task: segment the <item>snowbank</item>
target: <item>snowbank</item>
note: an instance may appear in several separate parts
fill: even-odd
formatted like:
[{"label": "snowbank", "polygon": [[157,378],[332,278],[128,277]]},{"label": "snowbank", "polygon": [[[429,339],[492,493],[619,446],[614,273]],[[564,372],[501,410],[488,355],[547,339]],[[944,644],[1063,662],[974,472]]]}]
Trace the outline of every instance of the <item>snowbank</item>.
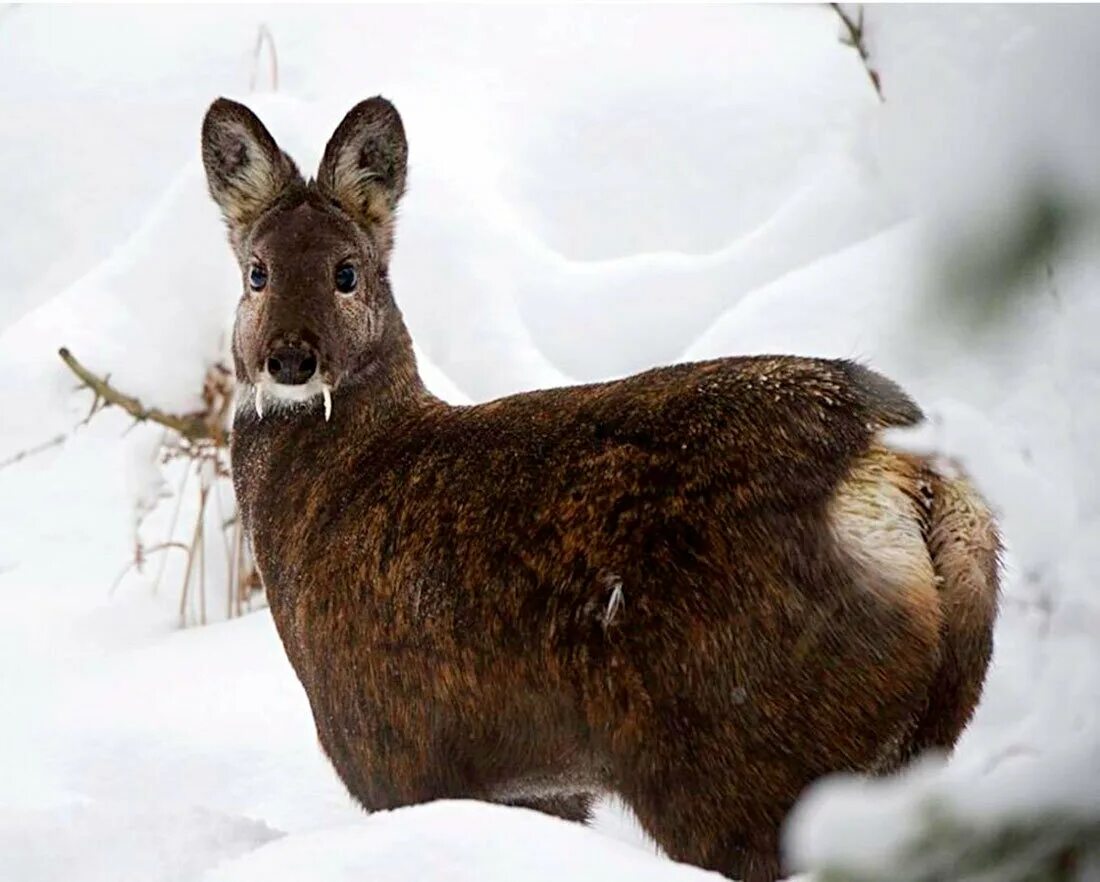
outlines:
[{"label": "snowbank", "polygon": [[505,808],[470,801],[444,802],[375,814],[353,825],[285,838],[221,865],[200,878],[205,882],[243,882],[262,878],[274,882],[281,880],[322,879],[326,882],[356,882],[364,878],[385,882],[405,882],[410,879],[429,879],[444,882],[559,882],[563,879],[626,879],[651,882],[701,882],[723,878],[691,867],[660,860],[636,846],[611,839],[572,823],[545,817],[530,810]]},{"label": "snowbank", "polygon": [[[887,101],[880,105],[854,52],[837,41],[837,21],[826,8],[343,8],[321,14],[296,8],[18,9],[0,13],[0,114],[1,201],[18,214],[0,239],[0,406],[5,414],[0,460],[63,434],[67,440],[0,470],[0,670],[0,707],[0,878],[27,880],[312,878],[687,879],[705,875],[660,858],[624,813],[606,804],[593,831],[526,812],[467,803],[429,805],[367,818],[352,804],[317,747],[307,704],[265,611],[198,629],[177,630],[181,560],[173,554],[154,593],[158,563],[122,573],[133,554],[136,497],[179,492],[176,473],[155,467],[159,433],[108,410],[75,431],[90,402],[55,356],[61,344],[128,392],[170,410],[194,409],[207,365],[224,358],[239,281],[196,158],[200,115],[216,93],[245,98],[308,171],[342,113],[362,96],[382,91],[402,109],[411,143],[410,192],[403,206],[392,277],[431,388],[454,402],[623,373],[671,360],[771,351],[864,358],[908,386],[931,416],[929,427],[899,443],[945,450],[965,462],[1000,514],[1008,546],[1004,603],[985,700],[954,757],[886,783],[823,782],[796,813],[788,842],[800,865],[889,866],[930,799],[980,823],[1044,808],[1096,812],[1100,733],[1100,463],[1093,440],[1100,435],[1100,266],[1097,227],[1082,223],[984,326],[959,305],[980,297],[941,269],[960,241],[982,254],[1004,254],[1039,167],[1046,192],[1072,193],[1076,213],[1097,202],[1095,74],[1100,18],[1094,10],[874,8],[866,28]],[[265,54],[257,67],[261,91],[247,96],[257,24],[265,20],[278,46],[279,92],[270,93]],[[170,499],[141,528],[158,542],[168,529]],[[224,577],[222,558],[210,557],[210,582]]]}]

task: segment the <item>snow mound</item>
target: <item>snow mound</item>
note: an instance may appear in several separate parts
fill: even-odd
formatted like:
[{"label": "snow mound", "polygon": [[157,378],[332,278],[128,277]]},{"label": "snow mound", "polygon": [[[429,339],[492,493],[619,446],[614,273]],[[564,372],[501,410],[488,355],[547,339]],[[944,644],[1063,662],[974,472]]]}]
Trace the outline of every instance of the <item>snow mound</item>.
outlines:
[{"label": "snow mound", "polygon": [[563,880],[631,879],[640,882],[687,882],[722,879],[719,875],[669,861],[634,845],[616,841],[574,823],[546,817],[536,812],[467,801],[443,801],[372,815],[361,822],[343,827],[285,837],[256,849],[242,858],[226,862],[202,876],[202,882],[243,882],[259,879],[275,882],[308,879],[318,882],[406,882],[412,878],[442,882],[559,882]]},{"label": "snow mound", "polygon": [[164,809],[156,800],[142,806],[101,803],[81,803],[48,810],[17,814],[0,811],[0,867],[5,879],[44,882],[118,882],[121,867],[126,867],[124,878],[154,882],[187,882],[222,861],[238,857],[280,836],[261,821],[228,816],[200,808],[184,810]]},{"label": "snow mound", "polygon": [[[1094,8],[868,8],[865,28],[887,101],[880,105],[855,52],[839,42],[837,17],[825,7],[469,7],[269,8],[261,15],[278,48],[279,92],[271,95],[267,53],[252,57],[261,20],[253,7],[86,9],[16,6],[0,13],[0,152],[0,203],[12,209],[0,247],[0,599],[0,707],[0,878],[30,882],[114,879],[714,879],[659,857],[625,812],[604,803],[592,831],[520,810],[455,801],[364,817],[319,751],[307,702],[265,610],[205,628],[179,630],[178,557],[159,584],[153,567],[131,570],[136,508],[169,493],[150,525],[163,531],[180,485],[159,483],[157,431],[109,410],[77,428],[91,402],[56,356],[60,345],[144,403],[182,412],[197,407],[206,366],[223,359],[241,282],[197,161],[200,116],[218,93],[245,99],[308,173],[345,110],[379,91],[400,107],[411,145],[410,190],[402,206],[391,278],[429,388],[453,403],[617,375],[664,362],[768,351],[862,359],[900,381],[929,413],[929,424],[897,443],[953,455],[969,470],[1000,516],[1007,547],[1002,611],[984,700],[953,757],[885,782],[824,781],[796,811],[787,843],[802,865],[890,866],[930,800],[978,824],[1041,809],[1093,812],[1100,769],[1100,456],[1100,312],[1098,107],[1100,16]],[[997,320],[979,327],[964,320],[980,286],[951,284],[943,260],[961,242],[996,264],[1021,231],[1006,219],[1033,198],[1036,179],[1044,195],[1070,194],[1075,232],[1002,298]]]}]

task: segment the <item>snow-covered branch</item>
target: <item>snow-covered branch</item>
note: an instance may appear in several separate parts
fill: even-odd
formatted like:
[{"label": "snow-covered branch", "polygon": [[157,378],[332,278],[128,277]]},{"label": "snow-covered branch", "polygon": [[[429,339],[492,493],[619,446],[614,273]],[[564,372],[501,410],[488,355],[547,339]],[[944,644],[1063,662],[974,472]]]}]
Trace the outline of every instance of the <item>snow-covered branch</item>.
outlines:
[{"label": "snow-covered branch", "polygon": [[59,356],[88,389],[94,392],[95,397],[88,419],[102,408],[112,405],[118,406],[132,417],[137,422],[152,422],[175,431],[190,441],[211,441],[222,447],[227,443],[227,435],[219,422],[211,419],[207,413],[196,413],[180,415],[168,413],[156,407],[147,407],[137,398],[124,394],[110,384],[109,375],[99,378],[78,361],[66,347],[59,349]]}]

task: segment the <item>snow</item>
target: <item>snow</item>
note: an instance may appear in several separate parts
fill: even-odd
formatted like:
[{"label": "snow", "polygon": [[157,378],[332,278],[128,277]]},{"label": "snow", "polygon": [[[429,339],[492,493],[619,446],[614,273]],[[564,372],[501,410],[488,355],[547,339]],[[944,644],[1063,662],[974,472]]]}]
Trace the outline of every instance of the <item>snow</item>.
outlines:
[{"label": "snow", "polygon": [[[621,808],[605,803],[592,830],[524,811],[456,801],[366,817],[350,800],[318,748],[307,704],[264,608],[227,620],[221,532],[207,526],[207,626],[192,593],[179,628],[183,553],[172,549],[134,569],[134,541],[163,542],[182,494],[175,539],[186,539],[195,519],[194,477],[181,494],[182,465],[159,463],[160,433],[108,409],[75,430],[91,403],[55,355],[61,345],[130,394],[172,411],[196,409],[207,365],[224,358],[239,280],[196,155],[200,115],[218,93],[245,99],[307,171],[347,107],[381,91],[404,115],[411,151],[410,190],[401,210],[392,276],[428,386],[452,402],[619,375],[666,362],[763,351],[860,358],[896,378],[921,402],[931,421],[897,443],[962,461],[998,510],[1007,544],[1003,609],[985,699],[956,753],[889,782],[828,781],[813,789],[793,818],[787,843],[799,866],[884,866],[903,844],[930,799],[984,824],[1049,808],[1100,814],[1100,456],[1100,295],[1100,116],[1091,85],[1100,75],[1100,13],[1093,9],[876,7],[867,11],[867,35],[886,98],[881,104],[828,9],[807,7],[611,7],[79,8],[19,7],[0,11],[0,201],[9,211],[0,246],[0,462],[64,433],[67,440],[0,469],[0,707],[0,878],[25,880],[446,879],[703,879],[705,874],[662,858]],[[1011,252],[1016,219],[1039,191],[1069,199],[1074,225],[1044,266],[1014,287],[995,322],[978,326],[964,304],[983,301],[982,275]],[[278,90],[252,54],[261,21],[271,30],[278,53]],[[950,261],[962,251],[983,258],[959,276]],[[214,505],[231,510],[228,486],[217,481]]]},{"label": "snow", "polygon": [[384,882],[402,882],[409,879],[431,879],[443,882],[479,882],[484,879],[630,879],[642,882],[718,882],[722,877],[685,865],[659,861],[633,845],[608,839],[593,848],[590,833],[574,823],[546,818],[530,810],[505,808],[471,801],[441,801],[421,807],[377,813],[357,823],[279,840],[202,876],[203,882],[242,882],[253,879],[290,880],[317,878],[353,881],[367,877]]}]

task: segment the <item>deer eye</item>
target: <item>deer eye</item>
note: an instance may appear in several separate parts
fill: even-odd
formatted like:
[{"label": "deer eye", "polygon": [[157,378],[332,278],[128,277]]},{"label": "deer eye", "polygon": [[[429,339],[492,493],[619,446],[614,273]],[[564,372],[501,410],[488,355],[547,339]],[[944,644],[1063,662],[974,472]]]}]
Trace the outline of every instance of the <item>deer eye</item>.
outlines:
[{"label": "deer eye", "polygon": [[351,264],[345,263],[338,266],[335,273],[335,285],[338,292],[345,294],[349,294],[354,292],[358,281],[358,276],[355,268]]},{"label": "deer eye", "polygon": [[260,291],[265,288],[268,280],[268,274],[265,268],[261,264],[253,263],[250,268],[249,273],[249,285],[253,291]]}]

